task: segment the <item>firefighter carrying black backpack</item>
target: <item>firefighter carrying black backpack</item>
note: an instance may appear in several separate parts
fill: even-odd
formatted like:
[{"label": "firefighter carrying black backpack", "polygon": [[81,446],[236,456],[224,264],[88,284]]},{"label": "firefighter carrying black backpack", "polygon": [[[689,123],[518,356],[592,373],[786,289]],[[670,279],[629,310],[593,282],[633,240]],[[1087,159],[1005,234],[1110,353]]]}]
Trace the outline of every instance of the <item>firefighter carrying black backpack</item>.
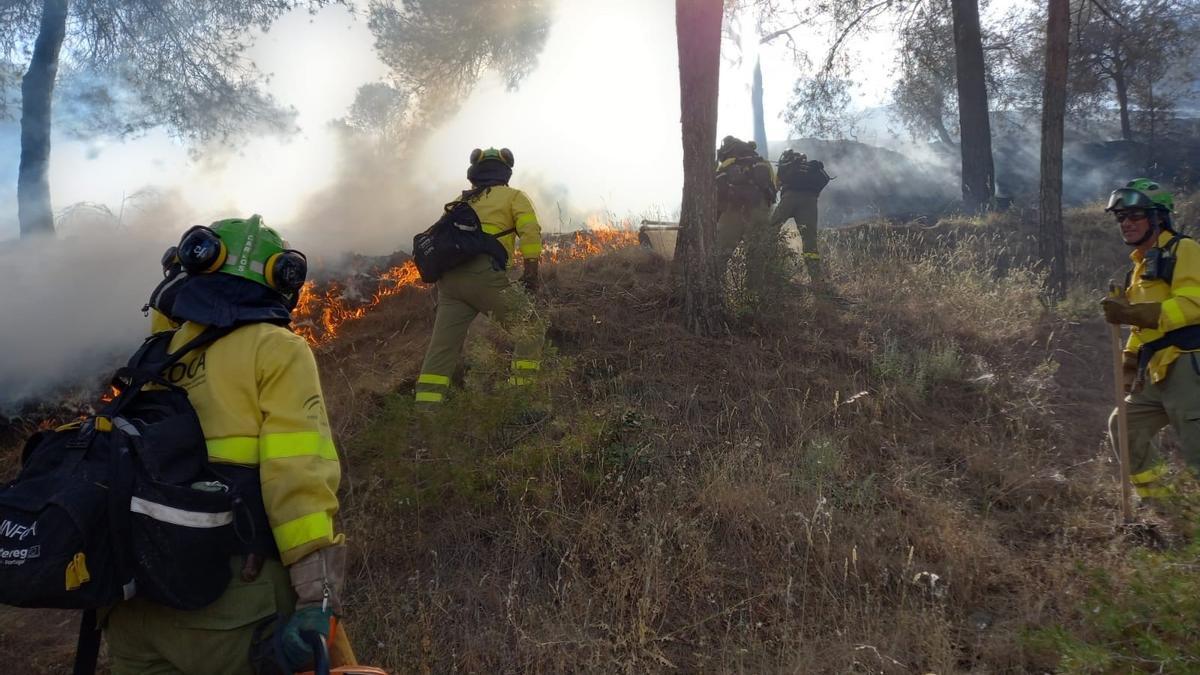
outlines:
[{"label": "firefighter carrying black backpack", "polygon": [[445,204],[443,215],[428,229],[414,236],[413,243],[413,257],[423,282],[432,283],[437,281],[448,271],[480,255],[489,255],[494,270],[503,271],[508,265],[508,254],[498,238],[516,232],[514,227],[495,234],[485,234],[477,214],[466,200],[473,193],[469,190],[462,199]]},{"label": "firefighter carrying black backpack", "polygon": [[716,175],[716,183],[719,208],[755,206],[760,203],[772,204],[776,196],[769,165],[756,154],[751,154],[727,159],[721,162]]},{"label": "firefighter carrying black backpack", "polygon": [[112,381],[118,393],[94,415],[68,425],[35,433],[25,444],[18,478],[0,488],[0,604],[37,608],[85,609],[75,670],[80,673],[80,660],[94,662],[100,636],[95,631],[95,610],[138,595],[173,608],[188,610],[203,607],[220,597],[230,580],[229,558],[239,549],[234,524],[245,522],[240,498],[231,485],[209,467],[204,435],[185,389],[168,382],[163,373],[186,355],[230,332],[233,328],[209,328],[174,353],[167,353],[173,332],[152,334]]},{"label": "firefighter carrying black backpack", "polygon": [[805,192],[818,193],[826,187],[831,180],[825,170],[822,162],[815,160],[808,160],[806,156],[789,149],[783,152],[779,159],[778,169],[780,182],[784,189]]}]

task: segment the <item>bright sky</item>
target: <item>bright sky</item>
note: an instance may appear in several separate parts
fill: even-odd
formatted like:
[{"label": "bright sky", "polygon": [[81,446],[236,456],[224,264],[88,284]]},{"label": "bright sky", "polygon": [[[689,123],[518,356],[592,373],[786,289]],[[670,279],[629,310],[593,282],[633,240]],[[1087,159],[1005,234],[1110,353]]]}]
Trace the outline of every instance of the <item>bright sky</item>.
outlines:
[{"label": "bright sky", "polygon": [[[513,183],[542,196],[538,208],[547,223],[556,223],[559,210],[573,215],[604,210],[618,216],[668,216],[677,210],[682,184],[674,0],[561,0],[538,67],[516,92],[506,92],[496,76],[487,74],[462,109],[432,136],[412,165],[433,185],[461,185],[470,148],[492,145],[511,147],[517,159]],[[364,22],[341,8],[329,8],[312,17],[301,11],[284,18],[257,42],[252,55],[263,71],[272,75],[268,89],[280,100],[298,108],[301,133],[290,138],[256,138],[231,151],[189,158],[187,148],[158,131],[130,142],[55,140],[50,181],[57,208],[79,201],[101,202],[118,211],[123,197],[147,185],[177,188],[191,209],[192,222],[205,222],[232,212],[258,212],[283,229],[303,206],[303,196],[330,184],[336,165],[336,147],[326,121],[343,116],[360,84],[381,79],[386,71],[374,55],[372,37]],[[749,86],[754,57],[748,52],[740,67],[727,67],[722,75],[722,100],[718,138],[726,134],[752,138]],[[770,49],[764,56],[768,137],[784,139],[788,132],[779,114],[790,96],[794,72],[780,49]],[[16,158],[1,138],[0,240],[17,235],[14,194]],[[176,232],[189,223],[171,223],[165,229]],[[0,127],[0,134],[15,132],[15,125]]]}]

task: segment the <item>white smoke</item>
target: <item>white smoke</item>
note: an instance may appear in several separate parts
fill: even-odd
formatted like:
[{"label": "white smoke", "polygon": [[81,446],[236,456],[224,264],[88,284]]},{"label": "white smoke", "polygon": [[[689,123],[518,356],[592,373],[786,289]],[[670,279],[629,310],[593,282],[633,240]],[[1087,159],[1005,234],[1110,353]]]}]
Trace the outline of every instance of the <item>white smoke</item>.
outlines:
[{"label": "white smoke", "polygon": [[0,412],[24,399],[37,398],[61,386],[73,386],[93,381],[114,369],[136,349],[148,331],[148,320],[140,310],[161,275],[160,258],[169,241],[162,231],[150,225],[120,226],[102,217],[86,217],[78,228],[67,226],[58,239],[14,240],[0,243],[0,269],[4,270],[5,282],[0,297],[0,397]]}]

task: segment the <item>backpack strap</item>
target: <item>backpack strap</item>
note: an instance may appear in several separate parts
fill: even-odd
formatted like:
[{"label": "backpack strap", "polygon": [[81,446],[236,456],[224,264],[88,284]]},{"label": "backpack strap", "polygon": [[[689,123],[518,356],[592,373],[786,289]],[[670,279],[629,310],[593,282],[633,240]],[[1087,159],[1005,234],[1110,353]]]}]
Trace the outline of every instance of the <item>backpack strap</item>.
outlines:
[{"label": "backpack strap", "polygon": [[233,331],[242,324],[230,326],[208,326],[201,333],[174,352],[166,353],[171,340],[178,330],[161,332],[150,336],[130,360],[128,365],[117,370],[112,381],[113,386],[120,390],[120,394],[105,408],[105,414],[110,416],[118,414],[137,392],[146,384],[152,382],[166,387],[177,388],[163,377],[162,373],[168,369],[194,350],[208,345]]},{"label": "backpack strap", "polygon": [[97,620],[97,613],[95,609],[89,609],[82,612],[80,622],[76,648],[76,653],[72,671],[72,675],[95,675],[101,639],[101,633]]}]

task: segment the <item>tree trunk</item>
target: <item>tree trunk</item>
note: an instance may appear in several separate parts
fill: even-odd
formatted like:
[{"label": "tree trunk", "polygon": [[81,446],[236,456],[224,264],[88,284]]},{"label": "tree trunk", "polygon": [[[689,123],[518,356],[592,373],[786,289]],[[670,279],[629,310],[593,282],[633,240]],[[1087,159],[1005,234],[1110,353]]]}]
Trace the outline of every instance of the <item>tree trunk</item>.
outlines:
[{"label": "tree trunk", "polygon": [[1131,141],[1133,140],[1129,108],[1129,100],[1128,85],[1124,75],[1123,68],[1119,67],[1114,69],[1113,80],[1116,93],[1119,110],[1122,140]]},{"label": "tree trunk", "polygon": [[757,57],[753,75],[752,102],[754,133],[754,139],[758,147],[759,153],[764,159],[770,159],[765,127],[764,94],[761,64],[761,58]]},{"label": "tree trunk", "polygon": [[68,0],[43,0],[41,23],[28,70],[22,80],[21,153],[18,177],[18,218],[22,237],[43,234],[54,234],[54,224],[48,177],[51,138],[51,107],[61,46],[65,36]]},{"label": "tree trunk", "polygon": [[1159,115],[1159,111],[1154,96],[1153,85],[1152,81],[1147,83],[1146,105],[1146,109],[1149,115],[1148,122],[1148,147],[1154,148],[1157,141],[1157,122]]},{"label": "tree trunk", "polygon": [[979,212],[990,206],[994,193],[994,167],[991,145],[989,113],[978,4],[978,0],[951,0],[954,29],[957,84],[959,108],[962,167],[962,185],[964,208],[969,212]]},{"label": "tree trunk", "polygon": [[1062,218],[1063,150],[1070,32],[1070,0],[1049,0],[1049,8],[1046,38],[1045,71],[1043,99],[1039,204],[1039,241],[1041,261],[1048,273],[1046,289],[1052,298],[1059,299],[1065,296],[1067,280],[1065,235]]},{"label": "tree trunk", "polygon": [[718,96],[723,0],[676,0],[677,41],[679,61],[681,118],[684,179],[676,260],[683,277],[683,309],[687,329],[699,334],[715,334],[719,328],[722,307],[719,278],[710,254],[714,243],[717,215],[714,154],[718,111]]}]

